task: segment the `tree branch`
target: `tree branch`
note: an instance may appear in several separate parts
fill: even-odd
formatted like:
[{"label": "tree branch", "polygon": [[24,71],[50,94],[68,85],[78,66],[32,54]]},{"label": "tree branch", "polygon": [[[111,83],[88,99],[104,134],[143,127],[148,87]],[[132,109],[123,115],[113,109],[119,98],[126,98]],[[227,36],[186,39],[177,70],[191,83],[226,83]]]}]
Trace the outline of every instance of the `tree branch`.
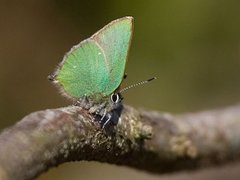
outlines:
[{"label": "tree branch", "polygon": [[167,113],[151,112],[141,110],[137,110],[129,106],[125,106],[118,125],[109,131],[101,129],[98,123],[94,121],[87,111],[75,106],[71,106],[62,108],[35,112],[25,117],[14,126],[4,130],[0,135],[0,179],[31,179],[37,176],[51,167],[56,166],[67,161],[92,160],[128,166],[160,174],[163,173],[194,169],[211,165],[215,165],[238,159],[240,156],[240,106],[230,107],[225,109],[179,115],[172,115]]}]

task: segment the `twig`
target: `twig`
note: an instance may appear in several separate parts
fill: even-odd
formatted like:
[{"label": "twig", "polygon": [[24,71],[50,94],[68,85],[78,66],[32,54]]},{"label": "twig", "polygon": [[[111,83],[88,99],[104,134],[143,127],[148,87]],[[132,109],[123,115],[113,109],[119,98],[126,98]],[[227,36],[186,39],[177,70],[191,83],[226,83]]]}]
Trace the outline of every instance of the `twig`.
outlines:
[{"label": "twig", "polygon": [[167,113],[151,112],[141,110],[137,110],[129,106],[125,106],[118,125],[109,131],[100,128],[99,124],[84,110],[79,107],[73,106],[56,109],[52,109],[35,112],[25,117],[14,126],[4,130],[0,135],[0,179],[32,179],[52,167],[68,161],[91,160],[115,164],[128,166],[160,174],[163,173],[194,169],[211,165],[215,165],[238,159],[240,156],[240,106],[231,107],[224,109],[197,113],[178,115],[172,115]]}]

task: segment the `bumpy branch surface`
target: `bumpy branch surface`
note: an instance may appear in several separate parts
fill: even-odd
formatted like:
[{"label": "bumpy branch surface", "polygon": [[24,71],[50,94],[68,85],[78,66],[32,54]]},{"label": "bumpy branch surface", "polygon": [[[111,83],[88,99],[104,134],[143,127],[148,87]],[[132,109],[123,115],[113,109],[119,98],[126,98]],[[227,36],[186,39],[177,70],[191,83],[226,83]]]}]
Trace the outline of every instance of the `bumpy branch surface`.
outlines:
[{"label": "bumpy branch surface", "polygon": [[179,115],[173,115],[166,113],[137,110],[129,106],[125,106],[118,125],[107,131],[100,128],[98,123],[85,111],[79,107],[73,106],[56,109],[52,109],[35,112],[25,117],[14,126],[4,130],[0,136],[0,179],[31,179],[37,176],[51,167],[69,161],[92,160],[128,166],[160,174],[174,171],[194,169],[211,165],[215,165],[234,160],[239,159],[240,155],[240,106],[230,107],[225,109]]}]

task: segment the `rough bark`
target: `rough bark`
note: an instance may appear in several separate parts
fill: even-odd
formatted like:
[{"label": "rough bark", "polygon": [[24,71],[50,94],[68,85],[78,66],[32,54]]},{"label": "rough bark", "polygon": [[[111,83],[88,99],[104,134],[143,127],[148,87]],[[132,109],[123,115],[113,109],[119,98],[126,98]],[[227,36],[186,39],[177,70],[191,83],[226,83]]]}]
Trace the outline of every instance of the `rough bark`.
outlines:
[{"label": "rough bark", "polygon": [[240,156],[240,106],[229,107],[224,109],[178,115],[174,115],[167,113],[147,111],[125,106],[118,125],[110,129],[101,129],[99,125],[87,111],[75,106],[71,106],[62,108],[40,111],[32,113],[24,118],[15,125],[3,131],[0,135],[0,179],[32,179],[52,167],[68,161],[92,160],[109,163],[128,166],[160,174],[193,169],[221,164],[231,161],[238,160]]}]

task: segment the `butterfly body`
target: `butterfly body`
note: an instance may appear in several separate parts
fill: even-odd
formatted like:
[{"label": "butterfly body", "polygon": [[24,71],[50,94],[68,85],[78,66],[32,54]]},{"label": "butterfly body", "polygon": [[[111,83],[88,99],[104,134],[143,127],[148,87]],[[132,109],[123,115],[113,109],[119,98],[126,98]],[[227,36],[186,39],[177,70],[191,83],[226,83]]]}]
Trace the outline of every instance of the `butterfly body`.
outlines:
[{"label": "butterfly body", "polygon": [[126,63],[132,35],[133,23],[133,17],[124,17],[111,22],[89,38],[81,42],[75,46],[66,54],[54,73],[49,78],[53,83],[57,85],[64,96],[73,100],[75,105],[81,106],[82,108],[87,109],[90,113],[100,117],[100,124],[104,126],[109,122],[116,124],[117,120],[121,113],[122,107],[122,99],[120,94],[118,91],[124,76]]},{"label": "butterfly body", "polygon": [[94,115],[96,119],[95,120],[99,121],[102,128],[103,127],[104,128],[110,121],[111,123],[111,125],[116,125],[121,114],[123,107],[122,102],[122,98],[119,92],[116,94],[112,94],[111,97],[114,96],[118,96],[119,99],[116,99],[114,102],[114,99],[107,97],[106,97],[97,103],[86,96],[79,99],[75,104],[76,105],[88,110],[89,113]]}]

